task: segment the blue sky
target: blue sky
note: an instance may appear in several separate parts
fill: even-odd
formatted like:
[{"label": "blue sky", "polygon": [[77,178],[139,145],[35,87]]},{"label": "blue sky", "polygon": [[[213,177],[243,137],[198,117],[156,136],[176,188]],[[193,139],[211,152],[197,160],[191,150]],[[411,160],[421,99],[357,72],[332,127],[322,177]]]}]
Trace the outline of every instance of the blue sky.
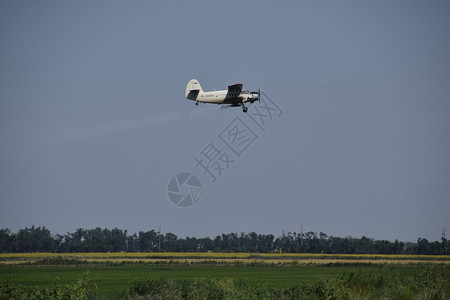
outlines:
[{"label": "blue sky", "polygon": [[[78,228],[117,227],[133,232],[157,229],[183,236],[214,236],[221,233],[253,231],[278,235],[282,232],[315,231],[337,236],[366,236],[381,239],[415,241],[419,236],[438,241],[443,227],[450,228],[450,34],[450,4],[446,1],[288,1],[275,3],[270,1],[219,2],[203,1],[76,1],[2,1],[0,5],[0,227],[15,231],[26,226],[46,226],[56,233],[64,233]],[[252,127],[252,120],[238,108],[224,109],[214,105],[196,105],[183,97],[185,86],[192,77],[198,79],[205,90],[222,89],[231,84],[240,83],[250,90],[262,89],[283,111],[282,116],[272,119],[265,132],[253,127],[258,137],[214,183],[195,165],[194,158],[212,141],[220,141],[219,135],[237,116]],[[171,204],[167,196],[167,183],[179,172],[190,172],[200,179],[203,189],[201,199],[193,207],[182,209]],[[255,106],[250,105],[248,113],[255,112]]]}]

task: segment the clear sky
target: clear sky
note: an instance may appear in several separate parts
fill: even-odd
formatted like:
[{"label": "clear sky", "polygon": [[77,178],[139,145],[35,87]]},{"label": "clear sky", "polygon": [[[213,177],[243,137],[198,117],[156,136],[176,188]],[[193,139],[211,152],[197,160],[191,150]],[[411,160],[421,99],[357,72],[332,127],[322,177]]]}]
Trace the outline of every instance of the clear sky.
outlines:
[{"label": "clear sky", "polygon": [[[55,1],[0,1],[0,227],[15,231],[26,226],[46,226],[54,233],[72,232],[79,228],[99,227],[128,229],[130,233],[161,228],[182,237],[191,236],[201,237],[233,232],[273,233],[308,231],[322,232],[336,236],[371,237],[377,239],[416,241],[418,237],[439,241],[443,227],[450,228],[450,1]],[[253,104],[246,115],[241,109],[202,104],[198,106],[184,98],[185,85],[192,78],[198,79],[205,90],[224,89],[230,84],[241,83],[250,90],[262,89],[284,112],[267,123],[264,132],[249,117],[258,108]],[[167,197],[168,184],[173,175],[187,171],[198,177],[203,188],[200,200],[190,208],[177,208]],[[214,183],[194,161],[212,141],[234,161]],[[223,145],[220,135],[237,116],[259,136],[238,156]]]}]

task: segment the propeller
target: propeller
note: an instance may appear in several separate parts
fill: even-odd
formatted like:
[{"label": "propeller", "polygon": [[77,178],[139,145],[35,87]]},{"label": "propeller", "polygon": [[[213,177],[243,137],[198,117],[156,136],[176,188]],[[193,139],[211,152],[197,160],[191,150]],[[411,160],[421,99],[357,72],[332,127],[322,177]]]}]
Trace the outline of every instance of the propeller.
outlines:
[{"label": "propeller", "polygon": [[[261,95],[260,89],[258,89],[258,92],[254,91],[256,92],[251,92],[251,97],[248,97],[248,100],[250,100],[250,103],[254,103],[256,101],[260,101]],[[257,95],[257,99],[256,97],[255,95]]]}]

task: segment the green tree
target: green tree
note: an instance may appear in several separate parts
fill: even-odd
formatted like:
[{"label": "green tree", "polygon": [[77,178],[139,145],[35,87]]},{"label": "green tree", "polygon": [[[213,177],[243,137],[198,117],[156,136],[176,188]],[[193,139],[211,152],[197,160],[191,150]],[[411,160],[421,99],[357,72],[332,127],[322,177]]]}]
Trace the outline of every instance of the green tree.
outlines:
[{"label": "green tree", "polygon": [[11,245],[12,247],[12,242],[14,237],[11,234],[10,230],[8,229],[0,229],[0,253],[11,252],[12,250]]},{"label": "green tree", "polygon": [[428,240],[424,238],[425,239],[418,238],[417,247],[417,254],[421,255],[425,255],[430,253],[430,246]]},{"label": "green tree", "polygon": [[50,231],[45,227],[37,227],[37,229],[34,225],[30,228],[20,229],[12,241],[12,252],[52,252],[56,250],[56,241],[51,235]]}]

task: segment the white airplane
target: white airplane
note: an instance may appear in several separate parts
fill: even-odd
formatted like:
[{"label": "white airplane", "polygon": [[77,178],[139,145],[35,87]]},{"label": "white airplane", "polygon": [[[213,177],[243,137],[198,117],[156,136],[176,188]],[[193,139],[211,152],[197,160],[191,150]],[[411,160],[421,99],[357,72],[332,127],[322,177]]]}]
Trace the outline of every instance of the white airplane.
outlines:
[{"label": "white airplane", "polygon": [[185,97],[190,100],[196,101],[196,106],[200,102],[204,103],[225,104],[229,104],[232,106],[241,106],[244,113],[249,109],[245,106],[245,103],[252,103],[260,100],[260,91],[256,92],[250,92],[247,90],[243,90],[243,84],[236,84],[228,86],[228,90],[212,91],[204,92],[199,83],[197,79],[192,79],[187,84],[185,93]]}]

